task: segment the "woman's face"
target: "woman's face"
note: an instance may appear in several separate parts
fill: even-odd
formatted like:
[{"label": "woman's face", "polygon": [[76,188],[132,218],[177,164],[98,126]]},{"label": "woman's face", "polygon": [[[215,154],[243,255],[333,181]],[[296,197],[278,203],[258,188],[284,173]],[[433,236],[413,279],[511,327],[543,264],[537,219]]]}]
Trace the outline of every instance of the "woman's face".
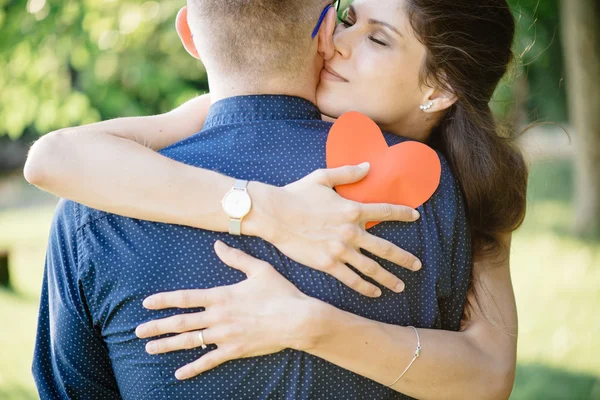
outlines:
[{"label": "woman's face", "polygon": [[426,96],[419,83],[419,79],[426,52],[425,48],[415,37],[404,8],[405,0],[355,0],[345,15],[344,22],[338,25],[334,35],[335,53],[334,57],[326,62],[317,91],[317,103],[322,113],[336,118],[347,111],[358,111],[370,117],[384,130],[409,136],[412,131],[422,129],[424,114],[418,107],[426,101]]}]

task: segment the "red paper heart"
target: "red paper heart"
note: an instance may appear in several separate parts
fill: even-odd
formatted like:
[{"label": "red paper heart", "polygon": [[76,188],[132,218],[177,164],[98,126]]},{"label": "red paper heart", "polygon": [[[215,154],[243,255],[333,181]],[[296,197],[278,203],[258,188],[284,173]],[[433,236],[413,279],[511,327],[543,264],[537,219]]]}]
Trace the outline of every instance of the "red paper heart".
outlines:
[{"label": "red paper heart", "polygon": [[[337,119],[329,133],[326,148],[327,167],[332,168],[369,162],[370,170],[365,178],[356,183],[336,187],[336,192],[345,198],[362,203],[386,203],[409,206],[415,208],[426,202],[435,192],[439,184],[441,176],[441,164],[437,153],[425,144],[413,141],[407,141],[389,147],[379,127],[369,117],[357,112],[348,112]],[[370,228],[380,222],[368,222],[365,228]]]}]

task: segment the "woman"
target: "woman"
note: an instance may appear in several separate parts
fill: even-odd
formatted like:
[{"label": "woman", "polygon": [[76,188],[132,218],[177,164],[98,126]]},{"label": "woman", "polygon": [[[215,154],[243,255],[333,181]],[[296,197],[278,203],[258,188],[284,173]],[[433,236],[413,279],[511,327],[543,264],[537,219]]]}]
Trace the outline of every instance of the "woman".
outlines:
[{"label": "woman", "polygon": [[[387,325],[348,314],[323,303],[311,303],[310,337],[296,347],[378,382],[410,396],[424,398],[507,398],[513,386],[516,351],[516,315],[508,265],[510,234],[524,218],[526,170],[521,156],[498,134],[488,103],[510,60],[515,25],[505,0],[482,2],[474,0],[432,1],[422,0],[358,0],[335,32],[335,52],[326,57],[328,66],[352,84],[346,85],[324,78],[317,92],[319,108],[333,118],[348,110],[358,110],[374,119],[382,129],[431,144],[447,157],[463,189],[473,236],[474,261],[474,285],[469,297],[468,318],[462,333],[419,329],[424,352],[400,380],[394,381],[414,357],[416,336],[412,328]],[[226,230],[209,220],[185,220],[201,207],[189,187],[198,180],[185,181],[186,174],[178,174],[178,166],[139,146],[140,143],[156,151],[200,130],[210,100],[203,96],[164,116],[110,121],[42,138],[32,150],[25,170],[29,181],[44,189],[102,210],[157,221],[181,223],[206,229]],[[302,294],[268,265],[218,243],[215,248],[224,262],[249,274],[249,279],[228,289],[236,292],[226,304],[243,330],[223,345],[208,338],[210,329],[225,326],[225,321],[214,320],[211,326],[190,326],[190,330],[206,329],[206,344],[216,343],[220,348],[200,358],[193,366],[182,368],[180,378],[188,378],[233,358],[248,357],[283,350],[277,340],[287,333],[282,325],[268,332],[252,329],[253,325],[245,325],[242,316],[274,300],[302,298]],[[113,180],[109,154],[145,154],[145,168],[169,169],[174,176],[183,176],[178,192],[191,194],[174,200],[148,191],[148,179],[142,174],[129,177],[129,190],[115,193],[110,185]],[[76,161],[63,156],[72,153],[62,145],[88,146],[92,140],[97,157],[96,185],[92,192],[69,182],[85,182]],[[149,298],[145,304],[149,308],[203,306],[219,292],[191,291],[179,297],[167,293]],[[149,343],[149,352],[162,352],[202,345],[184,340],[192,336],[185,334]],[[139,328],[139,337],[181,331],[170,320],[155,321]],[[344,215],[325,213],[327,235],[339,241],[337,227],[357,220]],[[323,173],[305,178],[305,186],[323,191]],[[354,278],[341,266],[335,277],[350,285]],[[373,288],[363,281],[352,287],[364,294],[372,294]],[[311,239],[292,232],[288,241],[305,244]],[[136,138],[135,133],[147,130],[157,133],[148,144],[145,137]],[[397,249],[393,260],[403,265],[411,265]],[[373,24],[371,20],[385,20],[399,32]],[[188,131],[179,129],[165,130],[183,119]],[[377,281],[392,289],[395,283],[386,276]],[[349,239],[346,246],[352,250],[363,246]],[[341,252],[334,260],[342,264],[349,256]],[[206,182],[217,182],[220,177],[208,174]],[[305,264],[318,267],[316,260],[299,260]],[[176,215],[167,213],[168,209],[185,210]],[[318,248],[332,258],[330,248]],[[361,358],[354,356],[364,348]],[[278,320],[272,314],[267,321]],[[100,133],[113,130],[114,135]],[[345,181],[337,177],[334,184]],[[307,220],[314,213],[306,212]]]}]

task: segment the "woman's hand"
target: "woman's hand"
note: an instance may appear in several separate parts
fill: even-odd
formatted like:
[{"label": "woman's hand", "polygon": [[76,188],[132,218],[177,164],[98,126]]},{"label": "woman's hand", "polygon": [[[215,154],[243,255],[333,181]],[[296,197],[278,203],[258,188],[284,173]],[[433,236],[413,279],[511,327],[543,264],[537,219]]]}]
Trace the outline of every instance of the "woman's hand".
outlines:
[{"label": "woman's hand", "polygon": [[176,373],[177,379],[188,379],[230,360],[276,353],[286,348],[299,348],[309,339],[303,319],[311,312],[312,299],[301,292],[270,265],[239,250],[231,248],[218,240],[215,244],[215,250],[220,259],[229,266],[246,273],[248,279],[234,285],[198,290],[186,290],[156,294],[146,298],[143,304],[146,308],[155,310],[169,308],[189,308],[206,307],[204,312],[183,314],[142,324],[135,330],[138,338],[147,338],[170,333],[181,333],[178,335],[149,342],[146,346],[147,353],[156,354],[201,347],[199,332],[202,331],[204,344],[216,344],[218,348],[205,354],[199,359],[179,369]]},{"label": "woman's hand", "polygon": [[337,194],[332,188],[336,186],[360,181],[367,175],[369,164],[359,166],[348,166],[339,168],[318,170],[296,182],[279,189],[269,206],[270,224],[276,227],[268,237],[262,237],[275,245],[283,253],[297,262],[332,275],[347,286],[364,295],[374,297],[381,295],[380,289],[362,278],[344,263],[350,264],[365,275],[384,286],[396,292],[404,291],[404,283],[372,259],[361,253],[361,248],[377,256],[414,271],[421,269],[421,263],[416,257],[388,241],[377,237],[367,232],[365,228],[366,223],[372,221],[394,221],[413,222],[419,218],[419,213],[410,207],[387,204],[363,204],[348,200]]}]

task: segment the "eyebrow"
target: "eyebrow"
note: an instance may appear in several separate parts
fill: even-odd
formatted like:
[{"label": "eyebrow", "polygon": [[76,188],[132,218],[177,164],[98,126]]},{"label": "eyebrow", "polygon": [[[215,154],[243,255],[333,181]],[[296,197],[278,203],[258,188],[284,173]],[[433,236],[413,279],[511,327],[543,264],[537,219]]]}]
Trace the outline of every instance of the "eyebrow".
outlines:
[{"label": "eyebrow", "polygon": [[[403,37],[402,33],[395,27],[392,25],[386,22],[378,20],[372,19],[368,19],[368,24],[373,25],[380,25],[385,27],[391,30],[396,33],[400,36]],[[354,6],[350,4],[349,8],[349,12],[350,12],[356,16],[356,10]]]}]

